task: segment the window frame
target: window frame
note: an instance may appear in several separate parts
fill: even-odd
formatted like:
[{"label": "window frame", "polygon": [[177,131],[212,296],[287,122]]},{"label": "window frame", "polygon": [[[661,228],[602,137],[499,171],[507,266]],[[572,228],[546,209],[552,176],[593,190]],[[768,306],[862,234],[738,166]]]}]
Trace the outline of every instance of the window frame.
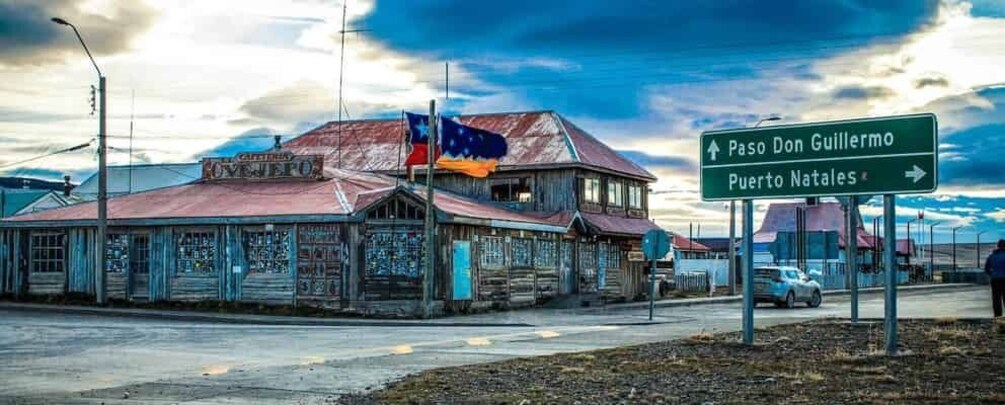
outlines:
[{"label": "window frame", "polygon": [[628,194],[628,200],[627,204],[628,208],[633,209],[644,209],[643,192],[643,186],[635,184],[632,184],[627,186]]},{"label": "window frame", "polygon": [[30,249],[29,258],[30,262],[29,271],[33,273],[49,274],[54,273],[65,273],[66,269],[66,234],[62,232],[50,231],[45,232],[33,232],[30,236]]},{"label": "window frame", "polygon": [[[496,269],[506,267],[505,252],[505,239],[501,236],[479,236],[478,246],[479,259],[478,261],[481,268],[493,268]],[[491,248],[497,248],[494,252]]]},{"label": "window frame", "polygon": [[[217,231],[213,229],[186,229],[178,231],[175,235],[175,243],[174,247],[176,255],[175,260],[175,276],[215,276],[218,270],[216,261],[219,253],[216,245]],[[187,248],[199,250],[204,249],[208,249],[207,257],[196,257],[202,255],[187,253],[182,249]],[[188,271],[183,271],[187,266],[182,265],[187,262],[194,263],[205,263],[209,265],[198,268],[191,266],[192,270]],[[188,238],[192,238],[197,242],[201,241],[204,236],[208,243],[181,243]]]},{"label": "window frame", "polygon": [[600,177],[582,177],[582,194],[583,202],[594,204],[601,204],[602,194],[601,188],[602,186]]},{"label": "window frame", "polygon": [[[494,202],[507,203],[529,203],[533,201],[533,185],[531,176],[509,176],[505,177],[494,177],[488,179],[489,199]],[[493,188],[506,185],[507,191],[508,199],[497,199]],[[526,188],[526,199],[521,199],[521,190]]]},{"label": "window frame", "polygon": [[[614,180],[609,180],[607,184],[607,193],[608,205],[612,207],[622,208],[625,206],[624,189],[625,191],[624,183],[620,181]],[[617,196],[617,201],[615,202],[611,200],[612,195]],[[612,191],[612,188],[617,189]]]},{"label": "window frame", "polygon": [[290,260],[293,253],[290,246],[293,239],[293,229],[289,227],[277,227],[270,230],[260,227],[241,230],[241,241],[244,259],[248,274],[268,274],[289,275],[293,271]]}]

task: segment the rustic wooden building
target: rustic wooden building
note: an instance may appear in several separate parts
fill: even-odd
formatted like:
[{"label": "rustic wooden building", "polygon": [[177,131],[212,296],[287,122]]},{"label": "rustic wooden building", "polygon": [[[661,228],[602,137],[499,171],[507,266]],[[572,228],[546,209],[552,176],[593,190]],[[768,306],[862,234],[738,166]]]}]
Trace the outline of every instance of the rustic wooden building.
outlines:
[{"label": "rustic wooden building", "polygon": [[[187,184],[116,197],[109,200],[109,231],[104,258],[94,258],[96,204],[88,203],[7,219],[0,228],[0,292],[11,294],[94,293],[96,268],[103,265],[108,273],[109,297],[134,300],[239,301],[312,306],[366,313],[417,313],[421,300],[424,249],[423,220],[426,208],[423,172],[415,184],[406,182],[400,164],[406,149],[400,120],[366,120],[327,124],[285,144],[281,152],[250,153],[231,158],[205,159],[202,176]],[[647,219],[647,185],[654,177],[552,111],[460,117],[463,123],[505,135],[511,152],[500,162],[499,172],[481,180],[439,170],[434,177],[437,246],[434,301],[437,311],[460,311],[475,307],[512,307],[533,305],[564,296],[572,300],[631,299],[645,290],[639,248],[642,233],[656,226]]]}]

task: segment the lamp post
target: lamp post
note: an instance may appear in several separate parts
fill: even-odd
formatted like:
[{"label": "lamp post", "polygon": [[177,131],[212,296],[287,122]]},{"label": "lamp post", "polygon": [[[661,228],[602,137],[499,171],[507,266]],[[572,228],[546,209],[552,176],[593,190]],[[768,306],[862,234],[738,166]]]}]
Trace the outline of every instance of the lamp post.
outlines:
[{"label": "lamp post", "polygon": [[906,222],[906,233],[907,237],[906,244],[906,264],[910,266],[910,260],[912,253],[912,238],[910,230],[910,226],[912,222],[916,221],[916,219],[912,219]]},{"label": "lamp post", "polygon": [[981,268],[980,263],[980,259],[981,255],[980,251],[981,249],[980,240],[980,236],[988,231],[985,231],[987,230],[983,231],[977,232],[977,236],[976,240],[977,244],[976,248],[976,252],[975,267],[979,269]]},{"label": "lamp post", "polygon": [[[736,240],[735,236],[736,212],[736,201],[731,199],[729,207],[730,214],[729,231],[729,272],[730,276],[729,281],[729,291],[732,296],[736,294],[736,251],[735,246]],[[778,116],[771,116],[758,120],[753,126],[754,128],[759,127],[762,123],[770,121],[778,121],[782,118]]]},{"label": "lamp post", "polygon": [[882,214],[873,218],[873,239],[874,243],[873,260],[873,271],[877,273],[880,266],[880,257],[879,253],[882,252],[883,245],[879,240],[879,224],[883,216]]},{"label": "lamp post", "polygon": [[928,253],[930,262],[930,271],[929,269],[930,274],[934,275],[934,227],[942,222],[940,221],[936,221],[929,224],[930,231],[929,234],[929,249]]},{"label": "lamp post", "polygon": [[957,226],[952,229],[952,253],[953,257],[952,259],[953,267],[953,271],[957,271],[956,250],[956,232],[960,229],[965,227],[963,226]]},{"label": "lamp post", "polygon": [[106,78],[102,73],[76,27],[62,18],[54,17],[50,19],[55,23],[71,27],[97,72],[99,80],[99,122],[98,145],[98,209],[96,247],[95,257],[96,263],[96,273],[95,291],[97,304],[106,304],[107,276],[104,257],[107,234],[107,177],[106,154]]}]

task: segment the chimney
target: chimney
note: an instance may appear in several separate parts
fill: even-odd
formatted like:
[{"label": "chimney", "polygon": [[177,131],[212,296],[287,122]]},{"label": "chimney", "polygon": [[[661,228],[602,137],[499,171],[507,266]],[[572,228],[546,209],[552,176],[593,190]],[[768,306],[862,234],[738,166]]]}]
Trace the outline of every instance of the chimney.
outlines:
[{"label": "chimney", "polygon": [[67,175],[64,176],[64,181],[63,196],[66,197],[70,197],[71,191],[73,187],[70,182],[71,180],[71,176]]},{"label": "chimney", "polygon": [[282,148],[281,139],[281,135],[274,135],[275,143],[274,149],[277,151],[281,150]]}]

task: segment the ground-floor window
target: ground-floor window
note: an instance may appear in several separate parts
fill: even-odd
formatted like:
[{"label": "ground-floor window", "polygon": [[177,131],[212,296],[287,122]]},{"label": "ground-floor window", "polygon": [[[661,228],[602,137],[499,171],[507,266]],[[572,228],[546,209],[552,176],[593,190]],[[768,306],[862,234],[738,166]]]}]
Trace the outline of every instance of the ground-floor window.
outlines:
[{"label": "ground-floor window", "polygon": [[479,241],[479,264],[483,267],[505,267],[505,259],[504,240],[502,237],[492,236],[482,236]]},{"label": "ground-floor window", "polygon": [[619,269],[621,266],[621,254],[622,254],[620,245],[616,244],[608,244],[607,247],[606,262],[605,267],[609,269]]},{"label": "ground-floor window", "polygon": [[297,269],[298,287],[298,296],[316,296],[339,297],[341,284],[343,256],[341,235],[339,231],[339,225],[331,224],[318,224],[316,225],[299,225],[297,241],[298,247]]},{"label": "ground-floor window", "polygon": [[424,253],[424,238],[421,232],[417,231],[406,232],[402,231],[376,231],[368,234],[365,254],[367,275],[382,276],[401,276],[419,278],[422,273],[422,265]]},{"label": "ground-floor window", "polygon": [[215,272],[216,249],[216,236],[214,231],[192,231],[188,232],[182,232],[177,235],[177,273],[196,274],[211,274]]},{"label": "ground-floor window", "polygon": [[537,239],[534,256],[534,266],[540,268],[555,267],[557,259],[557,243],[555,240],[543,239]]},{"label": "ground-floor window", "polygon": [[131,239],[130,252],[130,268],[133,273],[145,274],[149,274],[150,240],[148,234],[134,234]]},{"label": "ground-floor window", "polygon": [[367,233],[364,253],[365,265],[365,275],[363,289],[367,300],[408,300],[421,298],[423,269],[425,252],[424,245],[424,238],[422,230],[413,228],[408,230],[372,230]]},{"label": "ground-floor window", "polygon": [[130,250],[129,235],[125,233],[107,234],[106,244],[105,261],[105,267],[108,272],[115,273],[124,273],[128,271],[130,262]]},{"label": "ground-floor window", "polygon": [[578,259],[579,265],[579,272],[581,288],[586,291],[595,291],[597,286],[597,245],[593,243],[580,243]]},{"label": "ground-floor window", "polygon": [[533,247],[533,240],[525,238],[513,238],[511,243],[512,255],[512,266],[517,267],[531,267],[533,259],[532,253]]},{"label": "ground-floor window", "polygon": [[47,232],[43,233],[32,233],[31,238],[31,271],[47,273],[54,272],[63,272],[65,269],[65,234],[58,232]]},{"label": "ground-floor window", "polygon": [[243,233],[245,257],[249,273],[289,274],[290,270],[290,253],[291,237],[289,228],[282,228],[273,230],[247,231]]}]

